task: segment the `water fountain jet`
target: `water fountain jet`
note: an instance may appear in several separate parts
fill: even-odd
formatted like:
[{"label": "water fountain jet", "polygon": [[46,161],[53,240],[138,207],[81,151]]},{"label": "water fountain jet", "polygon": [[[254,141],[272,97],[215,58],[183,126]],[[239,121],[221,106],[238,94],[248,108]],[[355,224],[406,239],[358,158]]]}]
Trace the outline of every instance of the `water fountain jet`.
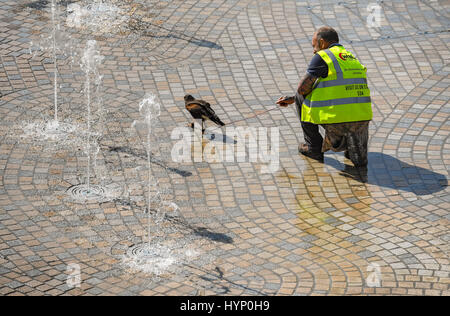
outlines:
[{"label": "water fountain jet", "polygon": [[[139,105],[139,111],[141,115],[144,119],[146,126],[146,145],[147,157],[148,179],[148,211],[148,244],[150,247],[151,234],[150,230],[151,224],[151,219],[150,212],[152,201],[152,185],[153,187],[152,179],[151,156],[151,145],[152,125],[152,121],[156,120],[160,114],[160,104],[156,101],[156,97],[152,94],[147,94],[144,98]],[[156,182],[154,186],[157,190],[158,183]],[[157,194],[153,197],[156,198]]]},{"label": "water fountain jet", "polygon": [[[143,141],[146,153],[146,167],[140,166],[135,169],[136,177],[143,171],[147,171],[147,179],[140,183],[147,187],[147,196],[143,198],[147,204],[145,213],[147,217],[147,231],[141,243],[135,244],[126,250],[122,257],[122,264],[125,268],[158,277],[167,273],[174,273],[185,264],[197,260],[202,252],[200,250],[201,237],[195,234],[179,231],[170,220],[169,216],[176,216],[180,209],[177,204],[170,199],[170,190],[161,187],[153,174],[154,155],[152,151],[154,142],[154,127],[161,110],[160,105],[153,94],[147,94],[139,105],[140,121],[134,121],[132,125],[140,134]],[[156,166],[163,168],[164,164]]]},{"label": "water fountain jet", "polygon": [[92,169],[91,165],[97,166],[96,162],[100,149],[97,138],[101,137],[101,133],[97,133],[92,130],[92,106],[96,105],[101,108],[101,100],[99,94],[103,77],[99,71],[99,66],[102,62],[104,58],[100,53],[96,40],[89,40],[83,53],[81,59],[80,67],[85,74],[85,79],[84,92],[86,99],[86,130],[84,134],[85,138],[84,152],[87,158],[86,179],[84,184],[76,185],[68,189],[67,193],[72,201],[79,203],[94,202],[100,203],[101,202],[111,201],[121,195],[121,186],[113,184],[104,186],[91,183]]},{"label": "water fountain jet", "polygon": [[52,0],[50,4],[51,28],[49,35],[41,35],[39,41],[30,43],[30,53],[33,59],[39,51],[44,51],[49,53],[53,62],[53,119],[47,119],[43,122],[34,122],[24,125],[25,136],[31,136],[38,139],[45,140],[63,140],[69,134],[73,132],[77,127],[72,124],[61,121],[59,116],[58,87],[58,55],[68,56],[71,57],[73,63],[74,57],[73,42],[69,35],[61,30],[59,5],[57,0]]}]

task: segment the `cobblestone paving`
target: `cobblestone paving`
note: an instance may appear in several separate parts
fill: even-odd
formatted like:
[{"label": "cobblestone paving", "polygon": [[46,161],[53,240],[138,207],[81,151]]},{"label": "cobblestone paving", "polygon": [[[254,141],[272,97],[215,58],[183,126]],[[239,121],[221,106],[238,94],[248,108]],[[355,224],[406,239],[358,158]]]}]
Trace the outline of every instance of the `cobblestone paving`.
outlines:
[{"label": "cobblestone paving", "polygon": [[[450,165],[449,48],[449,5],[447,1],[399,0],[381,2],[383,20],[380,28],[368,28],[366,22],[368,1],[222,0],[159,1],[119,0],[103,1],[119,6],[129,17],[127,26],[115,33],[61,26],[73,38],[75,48],[83,48],[89,39],[97,40],[105,59],[99,71],[103,76],[104,121],[95,121],[102,134],[93,183],[119,184],[124,193],[120,198],[104,203],[77,204],[66,197],[66,189],[83,181],[87,160],[83,153],[80,135],[71,135],[63,144],[23,136],[23,125],[50,119],[53,114],[53,60],[47,51],[30,56],[30,42],[51,31],[48,1],[0,0],[0,295],[273,295],[388,294],[409,295],[449,295],[449,242],[450,198],[447,179]],[[370,129],[369,166],[367,174],[352,168],[342,154],[326,153],[324,165],[298,155],[297,146],[303,135],[293,108],[277,110],[236,125],[280,127],[280,170],[274,174],[262,174],[257,163],[175,163],[170,159],[172,129],[189,123],[189,115],[184,109],[183,94],[190,93],[211,103],[225,123],[251,116],[256,111],[271,109],[279,95],[292,94],[312,55],[310,40],[315,28],[325,24],[338,28],[343,44],[367,66],[375,117]],[[167,239],[188,239],[201,254],[198,260],[183,264],[176,272],[154,276],[124,268],[120,261],[129,248],[146,240],[147,223],[145,211],[145,169],[147,156],[140,137],[130,125],[139,118],[138,104],[147,91],[157,94],[164,108],[154,132],[156,144],[152,153],[153,173],[180,209],[178,214],[164,218],[162,226]],[[78,126],[85,124],[84,75],[77,63],[62,55],[58,57],[60,118]],[[81,267],[81,288],[71,288],[67,283],[69,263]],[[61,18],[64,22],[66,5],[77,1],[63,1]],[[375,286],[369,282],[374,274],[382,281]]]}]

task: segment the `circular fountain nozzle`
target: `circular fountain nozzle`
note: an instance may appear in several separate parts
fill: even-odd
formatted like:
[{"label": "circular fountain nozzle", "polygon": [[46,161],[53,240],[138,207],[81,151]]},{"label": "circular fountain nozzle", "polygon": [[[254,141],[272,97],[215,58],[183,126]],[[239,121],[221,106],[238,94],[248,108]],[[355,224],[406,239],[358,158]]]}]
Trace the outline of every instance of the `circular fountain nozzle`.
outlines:
[{"label": "circular fountain nozzle", "polygon": [[121,194],[120,188],[111,186],[90,185],[89,188],[87,184],[81,184],[70,187],[66,192],[70,200],[75,203],[102,203],[106,202],[111,201],[119,197]]}]

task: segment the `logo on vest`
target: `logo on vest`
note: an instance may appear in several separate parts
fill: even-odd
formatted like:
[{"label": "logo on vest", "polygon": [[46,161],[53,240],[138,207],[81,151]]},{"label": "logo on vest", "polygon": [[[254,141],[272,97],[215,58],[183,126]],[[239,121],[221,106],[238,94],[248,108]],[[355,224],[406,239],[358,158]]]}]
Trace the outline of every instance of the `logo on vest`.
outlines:
[{"label": "logo on vest", "polygon": [[339,56],[342,60],[346,61],[348,59],[357,59],[354,56],[348,53],[340,53]]}]

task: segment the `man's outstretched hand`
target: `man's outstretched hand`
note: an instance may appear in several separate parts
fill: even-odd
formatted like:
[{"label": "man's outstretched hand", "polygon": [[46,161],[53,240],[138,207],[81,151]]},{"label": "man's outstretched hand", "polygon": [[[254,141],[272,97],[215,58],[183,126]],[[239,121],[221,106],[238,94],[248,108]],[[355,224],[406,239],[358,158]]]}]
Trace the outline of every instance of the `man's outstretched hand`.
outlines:
[{"label": "man's outstretched hand", "polygon": [[282,107],[286,107],[290,104],[294,103],[294,97],[292,96],[293,97],[282,96],[277,100],[276,104],[280,105]]}]

